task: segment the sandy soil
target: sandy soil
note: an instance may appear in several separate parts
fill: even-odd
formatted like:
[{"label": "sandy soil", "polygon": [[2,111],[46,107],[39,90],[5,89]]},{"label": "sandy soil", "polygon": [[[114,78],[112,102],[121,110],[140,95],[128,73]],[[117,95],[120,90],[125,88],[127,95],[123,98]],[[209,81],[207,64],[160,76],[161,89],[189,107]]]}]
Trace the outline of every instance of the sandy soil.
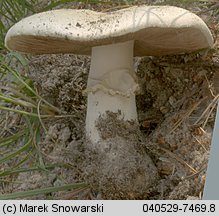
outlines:
[{"label": "sandy soil", "polygon": [[[48,172],[36,172],[28,173],[19,174],[16,180],[24,182],[18,186],[14,187],[13,191],[19,191],[47,186],[62,185],[66,183],[79,182],[86,178],[90,184],[90,188],[76,192],[62,192],[50,194],[53,198],[62,199],[116,199],[189,199],[193,197],[200,199],[202,195],[204,185],[210,145],[215,116],[215,108],[211,113],[210,108],[215,105],[213,100],[218,93],[219,63],[219,56],[216,49],[207,53],[189,54],[176,56],[154,57],[135,58],[134,65],[141,89],[140,93],[136,96],[140,131],[141,147],[151,159],[148,159],[149,166],[155,166],[159,175],[148,179],[147,192],[141,193],[133,198],[129,193],[129,188],[123,190],[118,196],[112,188],[108,193],[106,188],[107,182],[94,184],[98,179],[87,178],[84,169],[87,156],[84,128],[86,109],[86,96],[82,93],[86,86],[90,63],[90,58],[86,56],[78,56],[70,54],[30,56],[29,75],[34,82],[41,95],[67,114],[72,114],[72,118],[65,118],[56,120],[52,119],[44,122],[48,130],[47,134],[43,133],[43,139],[40,145],[40,150],[45,153],[44,160],[50,162],[64,162],[71,165],[67,168],[57,168]],[[218,24],[218,15],[211,10],[200,14],[200,8],[193,4],[188,6],[180,5],[197,13],[205,20],[211,29],[217,44]],[[133,142],[132,134],[137,134],[125,123],[117,122],[118,127],[115,129],[124,143],[123,137],[129,136],[130,140],[127,151],[119,153],[128,155],[128,157],[138,157],[138,152],[134,156],[130,153],[134,150],[133,146],[129,148]],[[102,164],[102,171],[98,170],[100,176],[111,170],[108,165]],[[99,165],[97,157],[91,159],[97,161],[88,173],[92,173]],[[129,186],[138,189],[138,184],[130,181]],[[86,6],[81,4],[71,6],[82,8]],[[95,10],[104,9],[100,5],[96,5]],[[48,196],[40,196],[35,199],[44,199]],[[127,167],[126,173],[130,174]],[[127,131],[122,130],[125,126]]]}]

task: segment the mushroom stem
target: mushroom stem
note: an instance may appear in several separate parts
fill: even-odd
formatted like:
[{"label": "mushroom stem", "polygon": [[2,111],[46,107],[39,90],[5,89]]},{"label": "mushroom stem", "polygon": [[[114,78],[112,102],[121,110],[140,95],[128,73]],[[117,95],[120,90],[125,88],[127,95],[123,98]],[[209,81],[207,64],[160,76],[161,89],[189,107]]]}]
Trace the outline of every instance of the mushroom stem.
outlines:
[{"label": "mushroom stem", "polygon": [[127,42],[114,44],[95,47],[93,49],[92,47],[91,64],[90,70],[86,92],[88,93],[87,115],[86,118],[86,132],[87,136],[92,143],[97,143],[100,139],[96,122],[100,116],[104,116],[107,111],[113,112],[117,112],[121,113],[121,117],[125,120],[132,120],[137,121],[137,117],[135,97],[135,92],[138,87],[135,81],[135,76],[133,68],[133,53],[134,41],[129,41]]}]

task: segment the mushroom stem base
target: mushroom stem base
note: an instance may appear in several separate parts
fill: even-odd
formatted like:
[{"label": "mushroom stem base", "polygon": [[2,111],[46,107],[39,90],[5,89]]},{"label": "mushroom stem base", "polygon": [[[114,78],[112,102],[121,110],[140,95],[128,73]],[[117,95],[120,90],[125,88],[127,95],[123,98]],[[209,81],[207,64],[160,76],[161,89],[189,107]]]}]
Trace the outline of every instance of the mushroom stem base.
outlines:
[{"label": "mushroom stem base", "polygon": [[149,189],[159,178],[156,168],[148,154],[146,153],[142,135],[139,130],[139,126],[136,122],[130,121],[118,120],[118,114],[108,112],[105,118],[100,118],[97,122],[97,126],[99,129],[101,140],[98,144],[94,145],[88,139],[85,143],[84,151],[84,158],[80,170],[84,170],[84,177],[86,182],[88,182],[93,191],[98,191],[99,195],[104,199],[145,199]]}]

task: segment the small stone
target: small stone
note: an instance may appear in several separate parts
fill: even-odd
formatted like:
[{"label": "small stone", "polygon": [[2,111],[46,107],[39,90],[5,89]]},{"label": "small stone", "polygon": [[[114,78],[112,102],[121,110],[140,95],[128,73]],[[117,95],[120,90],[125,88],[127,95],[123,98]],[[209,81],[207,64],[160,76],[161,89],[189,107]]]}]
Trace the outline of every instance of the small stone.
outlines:
[{"label": "small stone", "polygon": [[200,198],[198,197],[192,196],[188,196],[186,200],[200,200]]},{"label": "small stone", "polygon": [[158,169],[160,174],[165,175],[169,175],[173,174],[173,173],[175,169],[175,165],[168,159],[164,157],[160,157],[159,159],[161,160],[157,163],[157,167]]},{"label": "small stone", "polygon": [[169,108],[165,107],[166,106],[161,106],[160,108],[160,112],[163,114],[165,114],[169,112]]},{"label": "small stone", "polygon": [[170,104],[174,109],[176,106],[175,102],[176,104],[176,99],[172,96],[170,96],[168,101],[169,101]]}]

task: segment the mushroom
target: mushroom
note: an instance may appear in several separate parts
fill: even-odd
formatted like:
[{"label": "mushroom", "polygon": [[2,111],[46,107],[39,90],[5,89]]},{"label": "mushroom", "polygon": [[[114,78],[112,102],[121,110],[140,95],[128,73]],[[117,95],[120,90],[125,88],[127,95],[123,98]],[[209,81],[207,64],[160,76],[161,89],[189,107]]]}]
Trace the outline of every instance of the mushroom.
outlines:
[{"label": "mushroom", "polygon": [[[213,40],[210,31],[204,22],[196,15],[184,9],[170,6],[148,6],[142,5],[107,13],[96,12],[88,10],[80,10],[66,9],[54,10],[33,15],[22,20],[13,26],[8,32],[5,40],[6,46],[10,49],[25,53],[41,54],[60,53],[72,53],[84,55],[91,55],[91,63],[86,92],[88,96],[86,122],[86,135],[89,143],[86,147],[101,155],[98,159],[94,168],[87,172],[89,179],[96,172],[99,177],[90,182],[96,182],[95,186],[108,194],[110,198],[124,197],[134,198],[144,196],[150,187],[158,177],[156,168],[142,146],[134,143],[139,141],[132,141],[130,145],[126,139],[121,139],[119,132],[103,137],[104,125],[97,124],[103,118],[107,119],[108,113],[118,113],[113,117],[120,121],[128,122],[130,127],[134,124],[138,125],[135,97],[138,86],[133,68],[133,56],[157,56],[186,53],[213,47]],[[108,123],[116,127],[112,119]],[[109,190],[114,190],[110,195]]]}]

